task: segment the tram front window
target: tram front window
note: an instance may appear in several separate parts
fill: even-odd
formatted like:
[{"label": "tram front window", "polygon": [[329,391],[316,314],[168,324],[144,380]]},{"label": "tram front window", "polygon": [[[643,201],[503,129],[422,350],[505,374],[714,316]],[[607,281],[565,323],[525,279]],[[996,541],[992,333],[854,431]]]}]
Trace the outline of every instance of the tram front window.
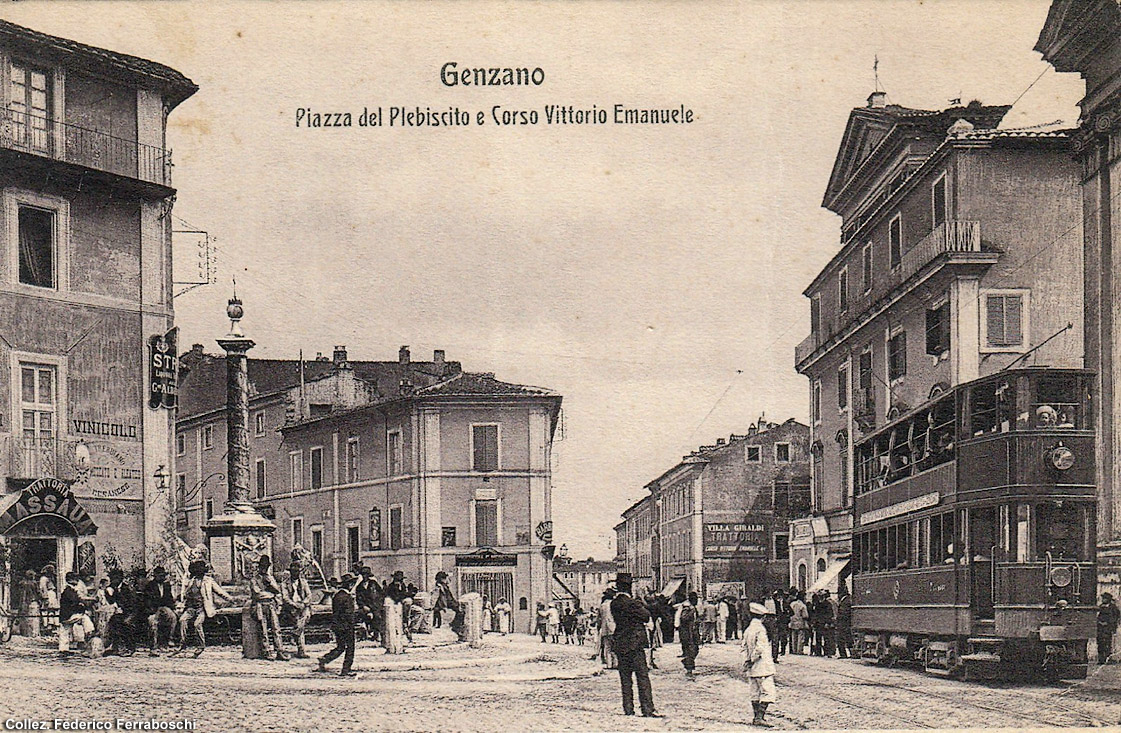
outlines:
[{"label": "tram front window", "polygon": [[1036,505],[1036,553],[1039,560],[1046,559],[1049,553],[1052,560],[1081,561],[1089,560],[1088,540],[1088,510],[1086,505],[1072,502],[1044,502]]},{"label": "tram front window", "polygon": [[1045,429],[1086,429],[1080,420],[1083,413],[1079,377],[1072,375],[1055,375],[1037,378],[1036,392],[1032,407],[1033,427]]}]

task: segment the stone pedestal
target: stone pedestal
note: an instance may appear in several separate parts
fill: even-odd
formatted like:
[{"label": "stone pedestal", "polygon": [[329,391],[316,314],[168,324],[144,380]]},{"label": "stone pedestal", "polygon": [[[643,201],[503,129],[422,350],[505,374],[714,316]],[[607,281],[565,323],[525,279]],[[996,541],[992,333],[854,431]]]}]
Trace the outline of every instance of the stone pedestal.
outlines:
[{"label": "stone pedestal", "polygon": [[459,600],[464,617],[464,629],[462,637],[472,648],[480,646],[482,638],[482,596],[477,593],[468,593],[461,596]]},{"label": "stone pedestal", "polygon": [[405,650],[405,641],[403,627],[402,606],[396,603],[390,598],[385,598],[384,603],[384,613],[385,623],[383,643],[387,654],[402,654]]}]

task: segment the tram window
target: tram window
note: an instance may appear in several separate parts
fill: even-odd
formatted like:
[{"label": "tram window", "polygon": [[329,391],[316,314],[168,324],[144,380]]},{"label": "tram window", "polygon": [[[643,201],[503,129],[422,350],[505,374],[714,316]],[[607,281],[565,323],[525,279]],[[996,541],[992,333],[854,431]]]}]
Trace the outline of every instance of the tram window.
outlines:
[{"label": "tram window", "polygon": [[1078,377],[1073,375],[1055,375],[1037,378],[1035,399],[1032,404],[1032,415],[1035,428],[1077,429],[1080,425],[1079,419],[1082,414]]},{"label": "tram window", "polygon": [[923,518],[917,521],[916,543],[917,555],[916,562],[916,566],[921,567],[925,567],[930,565],[930,549],[929,545],[930,529],[930,518]]},{"label": "tram window", "polygon": [[968,550],[973,561],[985,561],[994,559],[993,554],[993,547],[997,544],[996,533],[997,512],[995,507],[972,508],[969,512],[969,520],[970,542]]},{"label": "tram window", "polygon": [[905,423],[896,427],[892,432],[891,446],[889,456],[889,466],[888,481],[891,482],[910,475],[912,458],[909,437],[909,425]]},{"label": "tram window", "polygon": [[1083,561],[1088,559],[1086,544],[1087,536],[1087,508],[1085,504],[1070,502],[1042,502],[1036,505],[1036,553],[1039,560],[1046,559],[1048,552],[1053,560]]},{"label": "tram window", "polygon": [[971,424],[970,431],[973,436],[996,432],[1008,432],[1014,423],[1014,412],[1015,404],[1013,387],[1010,382],[1004,381],[978,386],[971,391]]}]

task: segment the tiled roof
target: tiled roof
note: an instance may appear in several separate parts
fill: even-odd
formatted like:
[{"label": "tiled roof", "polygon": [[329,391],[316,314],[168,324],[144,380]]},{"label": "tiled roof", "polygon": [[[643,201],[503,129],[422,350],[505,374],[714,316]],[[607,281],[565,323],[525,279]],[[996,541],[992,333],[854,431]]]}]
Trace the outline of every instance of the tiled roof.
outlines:
[{"label": "tiled roof", "polygon": [[82,65],[98,64],[131,74],[144,76],[167,90],[170,103],[174,107],[197,91],[197,85],[181,73],[167,66],[149,60],[80,43],[76,41],[47,34],[0,19],[0,36],[20,42],[48,48],[64,55],[76,57],[75,64]]},{"label": "tiled roof", "polygon": [[951,135],[959,139],[974,140],[1015,139],[1042,139],[1046,138],[1059,139],[1069,138],[1075,130],[1063,122],[1054,122],[1045,124],[1021,128],[993,129],[975,129],[956,132]]},{"label": "tiled roof", "polygon": [[[190,350],[180,358],[187,371],[179,385],[179,420],[224,407],[226,399],[226,366],[225,357]],[[247,365],[251,395],[271,394],[298,386],[300,377],[299,360],[260,359],[248,358]],[[395,394],[400,381],[406,374],[399,361],[347,361],[356,378],[375,384],[381,392],[386,393],[390,390]],[[415,386],[425,387],[436,383],[447,374],[453,374],[461,370],[460,362],[448,361],[443,363],[410,361],[407,366],[407,378]],[[331,361],[312,360],[304,362],[304,382],[311,382],[334,374],[337,366]]]},{"label": "tiled roof", "polygon": [[416,395],[421,396],[471,395],[497,395],[556,396],[555,392],[542,388],[504,382],[496,379],[492,373],[470,373],[462,372],[450,378],[417,390]]}]

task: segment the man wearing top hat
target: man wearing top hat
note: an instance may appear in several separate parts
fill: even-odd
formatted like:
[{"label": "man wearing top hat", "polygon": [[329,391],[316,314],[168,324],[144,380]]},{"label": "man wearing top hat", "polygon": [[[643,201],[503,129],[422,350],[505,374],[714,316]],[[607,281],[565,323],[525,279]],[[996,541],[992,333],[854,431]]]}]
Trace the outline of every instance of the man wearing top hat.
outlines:
[{"label": "man wearing top hat", "polygon": [[776,698],[774,679],[775,669],[772,653],[772,647],[762,620],[769,612],[763,604],[752,602],[748,607],[751,620],[744,634],[743,651],[745,659],[744,670],[748,675],[750,686],[750,697],[754,713],[752,725],[770,727],[764,720],[767,708]]},{"label": "man wearing top hat", "polygon": [[609,607],[615,624],[614,649],[618,662],[624,712],[627,715],[634,715],[632,676],[636,677],[641,713],[645,717],[663,717],[655,712],[645,650],[647,643],[646,623],[651,619],[645,604],[631,596],[633,580],[631,573],[618,573],[615,580],[617,592]]}]

